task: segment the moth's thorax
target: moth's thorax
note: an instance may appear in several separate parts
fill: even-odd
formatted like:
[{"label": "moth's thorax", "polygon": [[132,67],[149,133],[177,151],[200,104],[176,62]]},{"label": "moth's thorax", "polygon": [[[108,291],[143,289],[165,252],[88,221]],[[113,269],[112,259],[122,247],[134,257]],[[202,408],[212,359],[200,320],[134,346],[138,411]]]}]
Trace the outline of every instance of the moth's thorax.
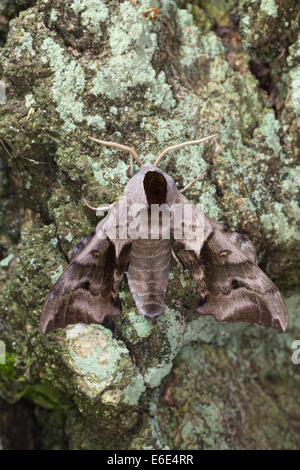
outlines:
[{"label": "moth's thorax", "polygon": [[[178,191],[175,183],[172,178],[157,167],[150,163],[147,163],[141,167],[139,171],[129,180],[126,186],[124,191],[124,195],[127,196],[130,201],[139,204],[143,204],[147,205],[149,202],[149,196],[147,201],[147,196],[145,190],[145,184],[151,192],[151,187],[155,185],[155,183],[160,184],[159,178],[155,178],[155,173],[161,175],[165,181],[166,185],[166,191],[165,200],[158,198],[156,201],[155,197],[153,203],[166,203],[170,205],[173,204],[176,198],[176,194]],[[154,178],[150,177],[154,174]],[[160,183],[163,183],[162,179]],[[162,189],[162,195],[163,193],[163,187]]]}]

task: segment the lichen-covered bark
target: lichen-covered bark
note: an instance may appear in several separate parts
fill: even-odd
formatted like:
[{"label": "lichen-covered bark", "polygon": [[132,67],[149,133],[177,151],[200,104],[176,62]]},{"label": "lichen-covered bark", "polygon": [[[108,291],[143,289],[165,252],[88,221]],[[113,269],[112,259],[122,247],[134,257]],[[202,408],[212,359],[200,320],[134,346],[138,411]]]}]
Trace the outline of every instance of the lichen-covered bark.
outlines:
[{"label": "lichen-covered bark", "polygon": [[17,16],[19,12],[28,8],[32,6],[36,2],[33,0],[0,0],[0,47],[4,46],[9,28],[9,21],[13,18]]},{"label": "lichen-covered bark", "polygon": [[[6,103],[1,106],[0,131],[7,151],[1,147],[0,229],[0,336],[7,348],[6,365],[0,365],[0,396],[10,405],[26,399],[39,409],[44,438],[41,447],[140,449],[161,448],[296,448],[299,440],[299,366],[291,363],[292,342],[300,338],[299,307],[299,180],[299,117],[300,111],[298,13],[297,2],[273,0],[228,2],[220,0],[187,3],[170,0],[147,1],[40,0],[11,20],[7,41],[1,52],[0,73],[6,88]],[[257,247],[260,264],[286,294],[290,317],[286,334],[246,324],[218,324],[211,318],[198,318],[193,308],[195,286],[189,275],[174,263],[170,275],[165,314],[154,324],[138,316],[126,283],[121,288],[122,315],[109,325],[75,325],[43,337],[39,330],[39,317],[46,293],[65,268],[73,246],[96,225],[97,219],[84,203],[84,198],[94,205],[116,201],[127,181],[128,155],[96,145],[87,139],[89,135],[134,146],[144,161],[152,161],[163,147],[217,132],[217,142],[185,148],[166,157],[160,164],[182,187],[206,169],[206,177],[191,188],[187,197],[203,206],[206,213],[229,226],[249,235]],[[142,15],[148,8],[157,6],[160,12],[155,22]],[[61,430],[61,442],[51,436],[55,421]]]}]

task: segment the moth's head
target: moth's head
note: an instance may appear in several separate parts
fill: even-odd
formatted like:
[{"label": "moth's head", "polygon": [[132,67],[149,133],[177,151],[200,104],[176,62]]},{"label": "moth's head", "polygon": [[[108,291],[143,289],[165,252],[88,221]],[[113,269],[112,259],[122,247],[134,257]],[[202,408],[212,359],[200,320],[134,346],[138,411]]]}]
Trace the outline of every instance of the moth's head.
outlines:
[{"label": "moth's head", "polygon": [[[175,196],[177,189],[174,180],[161,170],[157,166],[164,156],[170,151],[189,145],[201,143],[217,135],[215,134],[198,140],[190,141],[179,144],[166,148],[158,157],[153,164],[149,163],[143,164],[137,153],[133,148],[113,142],[104,141],[89,137],[92,140],[96,142],[130,152],[131,156],[131,160],[130,171],[132,176],[125,188],[124,193],[132,200],[137,203],[148,204],[155,204],[172,203],[172,201]],[[133,165],[133,158],[140,167],[138,173],[134,174]]]},{"label": "moth's head", "polygon": [[176,185],[173,179],[168,175],[151,163],[144,164],[139,170],[128,182],[125,188],[124,193],[132,202],[150,205],[153,204],[158,204],[171,203],[177,189]]}]

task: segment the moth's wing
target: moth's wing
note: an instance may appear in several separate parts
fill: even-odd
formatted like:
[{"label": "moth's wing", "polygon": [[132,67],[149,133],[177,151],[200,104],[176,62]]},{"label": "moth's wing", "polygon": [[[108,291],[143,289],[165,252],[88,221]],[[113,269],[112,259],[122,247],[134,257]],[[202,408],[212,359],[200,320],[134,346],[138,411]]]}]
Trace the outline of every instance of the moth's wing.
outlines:
[{"label": "moth's wing", "polygon": [[220,231],[226,235],[232,243],[238,247],[244,254],[248,258],[256,264],[257,264],[257,257],[256,250],[253,244],[250,240],[247,235],[241,234],[235,231],[233,231],[206,215],[204,215],[205,220],[207,225],[208,226],[215,229]]},{"label": "moth's wing", "polygon": [[[46,299],[41,316],[41,329],[44,334],[57,328],[76,323],[102,323],[107,316],[115,317],[121,313],[121,307],[118,295],[118,288],[124,273],[128,266],[131,247],[131,242],[127,239],[118,239],[111,231],[115,216],[112,212],[98,224],[96,231],[81,241],[73,250],[71,262],[65,271],[51,289]],[[117,211],[118,203],[113,210]]]},{"label": "moth's wing", "polygon": [[198,312],[203,315],[212,315],[219,321],[244,321],[272,327],[284,332],[287,325],[287,310],[283,299],[278,289],[256,263],[256,253],[253,245],[245,236],[230,231],[210,218],[203,214],[204,220],[204,237],[200,256],[193,250],[185,250],[184,245],[184,240],[177,242],[179,253],[186,267],[190,270],[198,285],[200,297],[197,308]]}]

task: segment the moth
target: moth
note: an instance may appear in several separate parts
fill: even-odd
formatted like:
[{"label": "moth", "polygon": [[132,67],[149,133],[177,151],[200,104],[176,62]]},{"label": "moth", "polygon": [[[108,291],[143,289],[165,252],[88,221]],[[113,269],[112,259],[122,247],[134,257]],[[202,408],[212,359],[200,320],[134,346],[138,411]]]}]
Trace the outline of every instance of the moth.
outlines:
[{"label": "moth", "polygon": [[[76,323],[102,323],[106,318],[118,316],[122,311],[118,293],[120,283],[125,273],[139,314],[151,321],[162,315],[172,255],[179,257],[184,267],[189,270],[197,285],[195,308],[199,315],[213,315],[217,321],[248,322],[275,328],[281,332],[287,328],[287,310],[279,290],[257,264],[256,251],[248,237],[228,229],[205,214],[182,194],[196,180],[180,191],[171,177],[158,168],[158,164],[169,151],[188,145],[200,143],[214,136],[210,136],[203,139],[182,143],[165,149],[153,164],[143,164],[134,148],[112,142],[103,141],[89,137],[93,141],[129,152],[131,157],[131,176],[121,197],[110,207],[107,215],[99,222],[97,229],[80,241],[72,252],[70,264],[48,293],[41,315],[41,331],[45,334],[52,330]],[[124,209],[130,209],[135,203],[146,209],[146,234],[150,235],[148,224],[152,207],[160,206],[182,208],[187,207],[192,215],[177,237],[178,228],[171,217],[169,238],[162,236],[163,221],[160,213],[158,225],[158,236],[141,238],[132,235],[125,230],[136,221],[137,214],[132,214],[126,219]],[[201,226],[201,237],[191,242],[191,230]],[[132,174],[133,158],[141,168],[136,174]]]}]

